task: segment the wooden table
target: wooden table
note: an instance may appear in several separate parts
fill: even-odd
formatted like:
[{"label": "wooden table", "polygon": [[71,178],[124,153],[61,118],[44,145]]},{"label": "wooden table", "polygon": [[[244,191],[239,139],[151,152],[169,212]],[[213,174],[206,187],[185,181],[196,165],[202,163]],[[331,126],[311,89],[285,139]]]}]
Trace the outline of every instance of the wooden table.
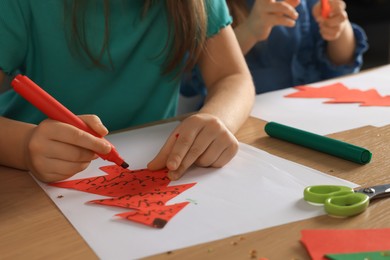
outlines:
[{"label": "wooden table", "polygon": [[[95,254],[45,193],[26,172],[0,166],[0,259],[97,259]],[[187,248],[165,253],[147,258],[155,260],[166,259],[256,259],[263,257],[273,260],[284,259],[288,260],[309,259],[307,252],[300,242],[300,230],[305,229],[357,229],[390,227],[390,199],[383,199],[372,202],[369,207],[364,213],[354,217],[345,219],[332,218],[325,215],[318,217],[261,230]],[[330,135],[334,138],[367,148],[373,153],[372,161],[366,165],[360,165],[292,144],[268,137],[263,130],[265,122],[255,118],[249,118],[237,134],[239,140],[281,157],[300,163],[328,174],[342,178],[365,186],[386,183],[390,183],[390,125],[380,128],[369,126]],[[250,257],[256,251],[256,257]]]}]

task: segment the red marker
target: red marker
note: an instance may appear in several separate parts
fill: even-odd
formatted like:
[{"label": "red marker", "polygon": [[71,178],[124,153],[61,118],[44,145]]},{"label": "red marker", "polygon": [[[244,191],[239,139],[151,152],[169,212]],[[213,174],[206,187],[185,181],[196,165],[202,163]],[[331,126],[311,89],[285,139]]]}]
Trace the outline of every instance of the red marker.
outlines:
[{"label": "red marker", "polygon": [[330,8],[329,0],[321,0],[321,13],[322,17],[326,19],[327,18],[328,18],[331,11],[331,6]]},{"label": "red marker", "polygon": [[[103,138],[87,126],[87,124],[69,110],[46,92],[42,89],[30,79],[26,76],[21,75],[19,74],[12,80],[11,84],[16,92],[18,93],[33,105],[50,118],[58,121],[72,125],[97,137]],[[104,155],[102,154],[98,154],[102,159],[110,161],[115,163],[123,168],[128,168],[129,166],[119,155],[114,146],[111,144],[112,148],[110,153]]]}]

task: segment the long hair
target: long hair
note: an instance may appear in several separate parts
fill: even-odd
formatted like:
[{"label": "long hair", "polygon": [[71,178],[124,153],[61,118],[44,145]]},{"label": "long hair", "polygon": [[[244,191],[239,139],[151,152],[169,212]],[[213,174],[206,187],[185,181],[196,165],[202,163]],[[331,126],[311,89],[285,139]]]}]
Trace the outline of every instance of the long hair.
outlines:
[{"label": "long hair", "polygon": [[[168,41],[174,43],[171,45],[165,45],[169,53],[168,58],[165,62],[164,73],[170,73],[180,66],[182,70],[189,70],[194,66],[205,46],[207,27],[206,0],[165,0],[166,8],[168,12],[169,32],[169,37]],[[105,20],[104,40],[100,50],[99,55],[93,54],[88,46],[86,39],[85,14],[89,0],[65,0],[65,17],[69,19],[71,30],[70,39],[72,43],[79,47],[92,62],[95,66],[104,67],[102,60],[104,53],[108,53],[111,63],[111,58],[109,54],[109,39],[110,37],[109,26],[110,0],[103,0],[103,4]],[[155,0],[144,0],[144,9],[142,15],[146,15],[149,8],[154,4]],[[186,56],[186,62],[182,63]]]},{"label": "long hair", "polygon": [[233,28],[240,24],[246,19],[249,14],[249,9],[247,5],[246,0],[226,0],[226,2],[229,8],[230,14],[232,15],[233,21],[232,26]]}]

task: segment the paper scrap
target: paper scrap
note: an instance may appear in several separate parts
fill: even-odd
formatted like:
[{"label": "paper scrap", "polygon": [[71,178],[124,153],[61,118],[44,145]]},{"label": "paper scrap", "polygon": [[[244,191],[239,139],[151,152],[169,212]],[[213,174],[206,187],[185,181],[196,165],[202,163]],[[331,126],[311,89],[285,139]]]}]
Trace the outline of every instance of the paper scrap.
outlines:
[{"label": "paper scrap", "polygon": [[334,260],[359,260],[357,259],[366,260],[389,260],[390,258],[390,251],[380,251],[376,252],[363,252],[359,253],[341,254],[328,254],[326,255],[327,259]]},{"label": "paper scrap", "polygon": [[325,255],[327,254],[350,253],[378,251],[386,251],[390,250],[390,228],[386,228],[382,229],[368,229],[346,230],[327,230],[323,229],[315,230],[301,230],[301,242],[303,243],[312,259],[313,260],[326,260]]}]

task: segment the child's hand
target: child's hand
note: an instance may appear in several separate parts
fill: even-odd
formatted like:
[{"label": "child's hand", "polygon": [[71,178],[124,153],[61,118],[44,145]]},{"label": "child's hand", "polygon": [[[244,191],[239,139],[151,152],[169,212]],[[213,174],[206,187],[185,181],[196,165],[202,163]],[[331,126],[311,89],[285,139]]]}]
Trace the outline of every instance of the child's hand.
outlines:
[{"label": "child's hand", "polygon": [[176,180],[180,178],[190,166],[194,164],[203,167],[222,167],[232,159],[238,150],[238,142],[235,137],[218,118],[208,114],[196,114],[187,118],[175,129],[157,155],[148,165],[149,170],[157,170],[167,167],[169,171],[168,176],[171,180]]},{"label": "child's hand", "polygon": [[346,5],[344,1],[340,0],[329,0],[330,8],[331,6],[331,11],[328,18],[323,18],[321,15],[321,5],[319,1],[315,4],[312,11],[314,19],[319,23],[320,33],[323,39],[327,41],[332,41],[338,39],[346,27],[349,22],[348,17],[346,10]]},{"label": "child's hand", "polygon": [[256,1],[252,8],[248,18],[246,21],[246,25],[248,26],[248,30],[252,32],[257,41],[261,41],[266,40],[269,36],[273,27],[279,25],[284,26],[291,27],[295,26],[295,21],[298,17],[298,13],[296,12],[295,7],[300,4],[300,0],[287,0],[283,1],[267,0],[256,0]]},{"label": "child's hand", "polygon": [[[106,154],[111,151],[111,146],[101,138],[96,137],[88,133],[68,124],[62,123],[58,121],[47,119],[42,122],[33,130],[26,143],[25,156],[29,170],[40,180],[47,182],[59,181],[70,177],[86,168],[90,162],[98,157],[95,153]],[[97,116],[89,115],[79,116],[89,127],[102,136],[105,136],[108,132]]]}]

